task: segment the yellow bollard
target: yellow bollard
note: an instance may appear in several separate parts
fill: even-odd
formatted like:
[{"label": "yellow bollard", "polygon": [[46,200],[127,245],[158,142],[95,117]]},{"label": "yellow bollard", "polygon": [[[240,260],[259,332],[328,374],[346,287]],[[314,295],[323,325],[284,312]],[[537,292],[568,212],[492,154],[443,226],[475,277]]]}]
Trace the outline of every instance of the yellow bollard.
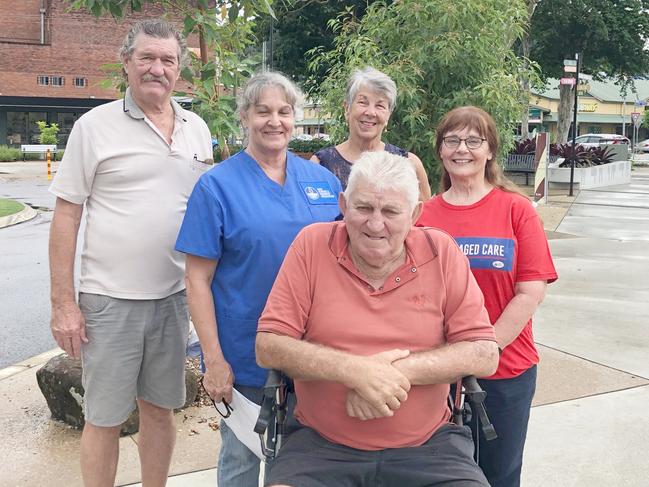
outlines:
[{"label": "yellow bollard", "polygon": [[52,180],[51,167],[51,153],[50,149],[47,149],[46,153],[47,169],[47,178],[48,180]]}]

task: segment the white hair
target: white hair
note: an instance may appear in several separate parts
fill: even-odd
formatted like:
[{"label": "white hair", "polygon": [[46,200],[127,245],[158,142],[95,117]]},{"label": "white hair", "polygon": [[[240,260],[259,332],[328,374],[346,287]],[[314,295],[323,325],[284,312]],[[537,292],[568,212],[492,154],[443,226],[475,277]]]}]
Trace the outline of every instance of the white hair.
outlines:
[{"label": "white hair", "polygon": [[375,92],[385,97],[388,101],[388,107],[391,114],[396,105],[397,91],[395,82],[386,74],[372,67],[368,66],[362,69],[358,69],[353,72],[348,81],[347,88],[345,96],[345,100],[348,106],[351,106],[358,92],[362,87],[366,87]]},{"label": "white hair", "polygon": [[415,170],[410,160],[404,157],[383,151],[375,151],[371,152],[364,152],[361,156],[352,166],[344,196],[347,202],[358,186],[364,183],[379,191],[392,190],[402,193],[406,198],[411,210],[414,209],[419,199],[419,185]]}]

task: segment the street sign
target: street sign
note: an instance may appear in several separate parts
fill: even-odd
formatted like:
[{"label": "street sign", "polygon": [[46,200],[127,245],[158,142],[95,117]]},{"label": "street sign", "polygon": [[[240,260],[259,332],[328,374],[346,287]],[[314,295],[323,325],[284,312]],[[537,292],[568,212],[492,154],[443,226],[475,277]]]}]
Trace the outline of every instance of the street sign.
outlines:
[{"label": "street sign", "polygon": [[644,100],[636,100],[634,104],[634,106],[639,107],[646,106],[647,104],[648,103]]},{"label": "street sign", "polygon": [[563,62],[564,66],[577,66],[577,60],[568,59],[564,59]]},{"label": "street sign", "polygon": [[634,126],[639,127],[641,123],[640,113],[638,112],[634,112],[632,113],[631,114],[631,118],[634,125]]},{"label": "street sign", "polygon": [[560,84],[563,85],[575,85],[576,81],[576,79],[574,78],[561,78],[560,80]]},{"label": "street sign", "polygon": [[576,73],[577,71],[577,66],[564,66],[564,72],[569,73]]}]

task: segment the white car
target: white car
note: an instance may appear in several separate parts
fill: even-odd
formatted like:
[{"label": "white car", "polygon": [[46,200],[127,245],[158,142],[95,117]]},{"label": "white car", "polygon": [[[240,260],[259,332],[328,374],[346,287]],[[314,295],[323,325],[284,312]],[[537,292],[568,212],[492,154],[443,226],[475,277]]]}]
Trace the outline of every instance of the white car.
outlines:
[{"label": "white car", "polygon": [[[599,147],[603,145],[623,144],[630,145],[630,142],[628,138],[621,135],[613,134],[584,134],[576,138],[576,144],[581,145],[586,148],[595,147]],[[571,139],[567,142],[570,143]]]},{"label": "white car", "polygon": [[647,139],[636,143],[636,144],[634,148],[635,152],[648,153],[649,153],[649,139]]}]

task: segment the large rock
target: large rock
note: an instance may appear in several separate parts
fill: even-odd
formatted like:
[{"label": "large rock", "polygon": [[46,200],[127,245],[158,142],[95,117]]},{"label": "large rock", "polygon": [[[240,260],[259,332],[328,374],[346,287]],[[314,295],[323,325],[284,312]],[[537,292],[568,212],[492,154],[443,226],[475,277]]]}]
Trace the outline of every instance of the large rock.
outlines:
[{"label": "large rock", "polygon": [[[82,409],[83,399],[85,392],[81,383],[81,361],[70,358],[67,354],[63,353],[49,360],[36,374],[39,387],[45,398],[54,419],[62,421],[76,428],[83,428],[84,420]],[[185,375],[186,391],[186,401],[183,408],[187,407],[195,401],[198,393],[199,381],[199,374],[194,367],[187,366]],[[137,407],[121,427],[121,434],[126,435],[136,433],[139,427],[139,418]]]}]

